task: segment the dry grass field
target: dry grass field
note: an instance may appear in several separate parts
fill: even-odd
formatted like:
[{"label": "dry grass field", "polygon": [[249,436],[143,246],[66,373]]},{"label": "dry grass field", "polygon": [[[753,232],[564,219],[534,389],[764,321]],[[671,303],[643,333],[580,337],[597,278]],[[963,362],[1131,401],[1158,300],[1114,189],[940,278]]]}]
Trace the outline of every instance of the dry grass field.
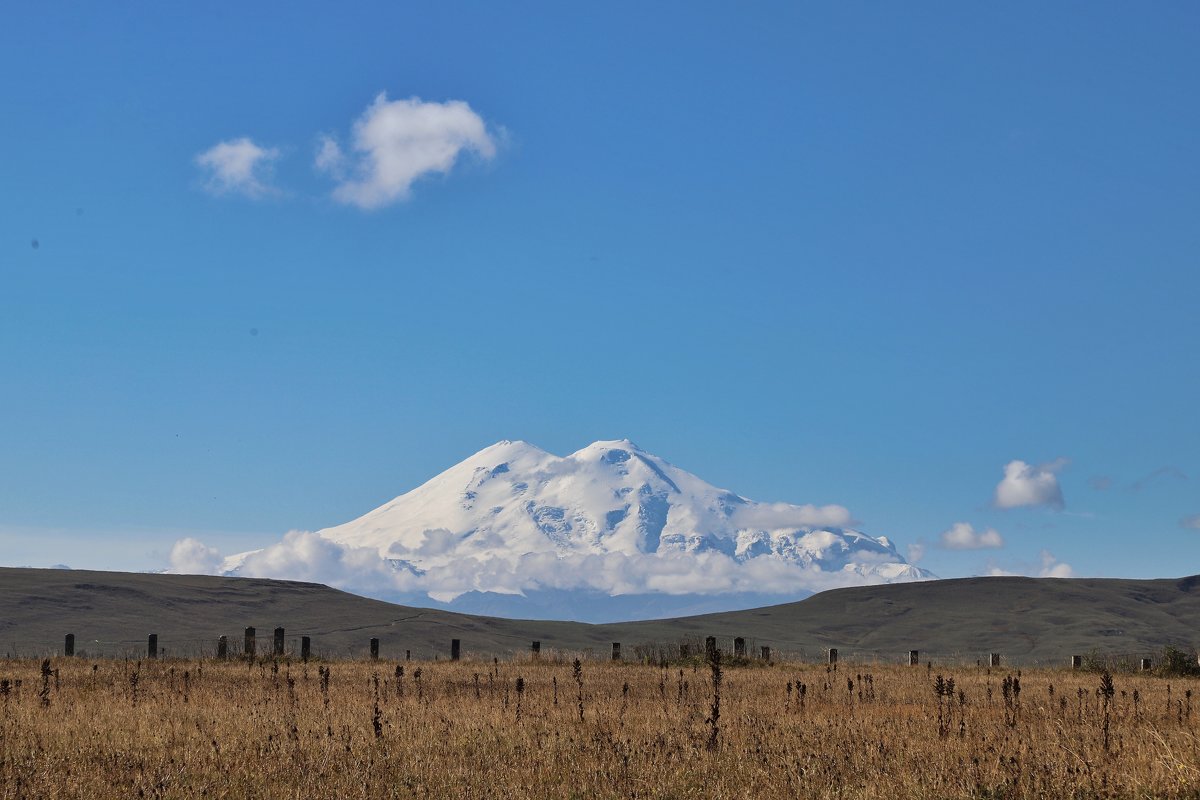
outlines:
[{"label": "dry grass field", "polygon": [[654,665],[575,660],[569,655],[546,653],[540,661],[349,662],[52,659],[0,661],[0,798],[260,797],[333,798],[372,797],[846,797],[1200,797],[1197,680],[1119,673],[1108,683],[1100,673],[1065,670],[1013,671],[967,667],[776,663],[689,662]]}]

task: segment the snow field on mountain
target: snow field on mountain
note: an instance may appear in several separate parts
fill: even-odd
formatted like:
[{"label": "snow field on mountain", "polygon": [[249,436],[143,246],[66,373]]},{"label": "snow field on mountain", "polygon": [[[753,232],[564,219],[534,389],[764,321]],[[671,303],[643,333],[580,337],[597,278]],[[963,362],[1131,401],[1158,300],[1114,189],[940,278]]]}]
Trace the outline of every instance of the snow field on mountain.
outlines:
[{"label": "snow field on mountain", "polygon": [[172,571],[314,580],[367,595],[453,604],[465,595],[526,598],[550,591],[559,605],[575,591],[595,602],[610,597],[662,594],[684,596],[755,594],[777,596],[780,602],[835,586],[923,579],[930,574],[907,563],[889,540],[848,528],[852,517],[845,507],[756,502],[716,487],[625,440],[597,442],[562,458],[524,442],[502,441],[479,452],[422,485],[349,522],[313,533],[294,531],[266,548],[225,558],[193,539],[178,542],[172,556]]}]

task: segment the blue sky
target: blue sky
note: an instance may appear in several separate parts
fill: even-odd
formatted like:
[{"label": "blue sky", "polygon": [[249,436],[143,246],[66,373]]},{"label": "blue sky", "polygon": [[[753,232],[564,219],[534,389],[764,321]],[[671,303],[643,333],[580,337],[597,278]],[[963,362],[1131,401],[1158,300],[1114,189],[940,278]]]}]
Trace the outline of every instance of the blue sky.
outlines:
[{"label": "blue sky", "polygon": [[[195,534],[227,550],[261,545],[289,529],[318,529],[359,515],[498,439],[524,439],[563,455],[597,439],[626,437],[703,478],[758,500],[846,505],[865,531],[924,549],[919,564],[943,576],[1063,569],[1087,576],[1171,576],[1200,571],[1200,274],[1197,11],[1192,4],[859,5],[729,4],[444,4],[431,9],[293,3],[221,4],[188,13],[153,3],[57,10],[29,4],[0,14],[0,370],[0,563],[138,569],[161,567],[175,538]],[[452,167],[380,176],[354,138],[382,92],[388,103],[463,104],[485,133],[448,120]],[[200,155],[247,138],[260,152],[225,184]],[[952,550],[941,543],[958,522],[999,535],[1003,547]],[[995,502],[1008,463],[1028,463],[1011,508]],[[336,143],[341,165],[313,166],[325,136]],[[385,185],[365,209],[364,183]]]}]

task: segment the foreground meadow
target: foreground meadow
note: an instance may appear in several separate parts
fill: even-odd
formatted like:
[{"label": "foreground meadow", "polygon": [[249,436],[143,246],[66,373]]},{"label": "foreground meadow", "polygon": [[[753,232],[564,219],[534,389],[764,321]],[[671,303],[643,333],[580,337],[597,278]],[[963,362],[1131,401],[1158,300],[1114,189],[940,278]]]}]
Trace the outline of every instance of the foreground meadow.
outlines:
[{"label": "foreground meadow", "polygon": [[0,798],[259,797],[844,797],[1200,797],[1200,767],[1192,679],[1100,674],[1066,670],[1011,671],[973,667],[724,663],[697,662],[652,665],[544,658],[540,661],[347,662],[53,659],[0,661]]}]

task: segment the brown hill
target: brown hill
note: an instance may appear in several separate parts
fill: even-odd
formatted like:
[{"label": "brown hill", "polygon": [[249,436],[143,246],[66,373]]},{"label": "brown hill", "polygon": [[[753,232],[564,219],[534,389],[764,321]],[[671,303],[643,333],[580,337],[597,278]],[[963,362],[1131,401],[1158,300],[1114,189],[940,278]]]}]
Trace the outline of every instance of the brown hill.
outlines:
[{"label": "brown hill", "polygon": [[544,651],[587,651],[606,657],[612,642],[622,642],[626,658],[650,652],[653,645],[674,649],[712,634],[726,650],[735,636],[745,637],[752,653],[765,644],[778,656],[819,659],[828,647],[838,647],[842,659],[900,660],[911,649],[920,649],[923,659],[973,662],[991,652],[1001,653],[1008,664],[1063,663],[1071,654],[1150,655],[1168,644],[1190,650],[1200,641],[1195,623],[1200,617],[1200,577],[1153,580],[1093,579],[972,578],[832,590],[796,603],[678,619],[600,625],[491,618],[389,604],[309,583],[254,579],[0,567],[0,654],[37,655],[61,652],[64,634],[75,633],[77,653],[91,655],[139,655],[145,652],[146,634],[154,632],[167,656],[213,653],[219,635],[228,635],[232,652],[240,650],[244,627],[256,626],[260,650],[268,648],[273,627],[285,627],[289,653],[297,650],[300,635],[312,637],[314,653],[330,657],[365,656],[371,636],[380,639],[383,658],[398,658],[410,650],[414,658],[447,657],[451,638],[461,639],[464,657],[527,654],[531,640],[540,640]]}]

